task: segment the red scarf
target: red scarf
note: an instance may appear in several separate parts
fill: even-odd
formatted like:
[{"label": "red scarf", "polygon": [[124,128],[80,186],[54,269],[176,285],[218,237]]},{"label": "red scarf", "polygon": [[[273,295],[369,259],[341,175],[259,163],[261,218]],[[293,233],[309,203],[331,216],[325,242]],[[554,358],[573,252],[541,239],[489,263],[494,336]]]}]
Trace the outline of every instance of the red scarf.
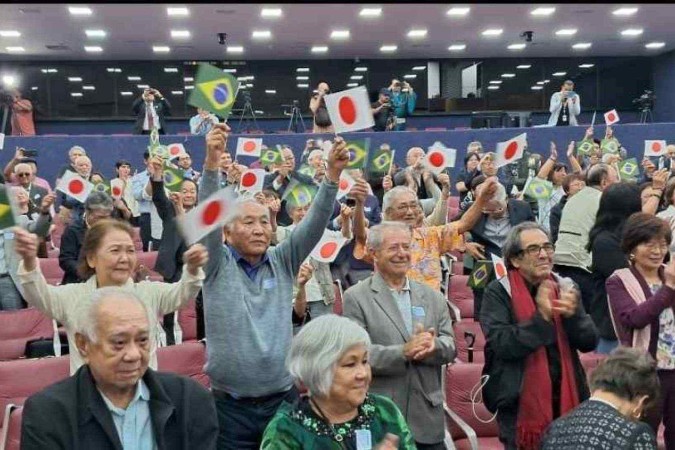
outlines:
[{"label": "red scarf", "polygon": [[[524,376],[520,395],[518,416],[516,426],[516,442],[519,449],[531,450],[540,448],[540,442],[543,432],[553,420],[552,387],[547,356],[546,348],[541,346],[526,358]],[[560,357],[562,376],[560,390],[560,411],[561,417],[579,404],[579,398],[571,350],[559,314],[553,312],[553,323],[556,330],[557,346]],[[522,323],[530,320],[537,310],[536,304],[532,297],[520,272],[516,270],[509,270],[508,277],[511,288],[512,305],[517,323]],[[551,292],[550,301],[559,298],[559,292],[556,284],[555,290]],[[555,282],[554,278],[550,275],[549,279]]]}]

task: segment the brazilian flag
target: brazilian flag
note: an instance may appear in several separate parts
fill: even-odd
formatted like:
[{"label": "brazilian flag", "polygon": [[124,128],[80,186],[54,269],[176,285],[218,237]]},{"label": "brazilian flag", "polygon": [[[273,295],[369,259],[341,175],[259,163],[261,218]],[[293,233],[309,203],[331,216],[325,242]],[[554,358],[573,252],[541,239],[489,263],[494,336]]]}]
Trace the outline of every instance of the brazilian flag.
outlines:
[{"label": "brazilian flag", "polygon": [[15,217],[11,199],[10,198],[11,192],[5,184],[0,184],[0,231],[17,225],[17,222]]},{"label": "brazilian flag", "polygon": [[377,174],[387,174],[389,171],[393,162],[393,151],[386,149],[379,149],[373,156],[369,164],[369,169],[370,173]]},{"label": "brazilian flag", "polygon": [[639,166],[638,162],[636,158],[630,158],[625,160],[618,163],[619,173],[620,177],[622,181],[632,181],[636,180],[639,174]]},{"label": "brazilian flag", "polygon": [[474,289],[484,289],[488,283],[491,277],[493,270],[493,266],[492,261],[482,260],[475,262],[474,267],[468,279],[467,285]]},{"label": "brazilian flag", "polygon": [[93,191],[96,191],[108,194],[109,196],[111,189],[109,183],[105,182],[96,183],[93,187]]},{"label": "brazilian flag", "polygon": [[184,177],[184,171],[170,164],[165,163],[164,168],[163,174],[163,178],[164,186],[171,192],[180,192],[182,184]]},{"label": "brazilian flag", "polygon": [[260,161],[263,165],[280,164],[284,162],[284,158],[283,157],[280,146],[276,146],[278,147],[274,149],[270,148],[266,149],[261,152]]},{"label": "brazilian flag", "polygon": [[525,194],[535,199],[540,200],[548,200],[552,196],[553,192],[553,185],[551,182],[535,177],[530,182],[525,190]]},{"label": "brazilian flag", "polygon": [[589,139],[585,139],[577,143],[577,153],[580,155],[589,155],[593,149],[594,147],[594,142]]},{"label": "brazilian flag", "polygon": [[603,139],[601,142],[601,149],[603,154],[609,153],[612,154],[618,154],[619,150],[618,145],[618,140],[614,138],[609,138],[611,139]]},{"label": "brazilian flag", "polygon": [[349,162],[346,166],[347,169],[351,169],[364,168],[368,160],[368,156],[370,143],[370,137],[365,139],[362,139],[349,141],[345,141],[346,146],[349,154]]},{"label": "brazilian flag", "polygon": [[293,178],[282,195],[282,200],[284,200],[292,206],[304,206],[312,202],[318,190],[318,186],[311,184],[304,184]]},{"label": "brazilian flag", "polygon": [[213,113],[227,120],[231,110],[234,105],[239,87],[239,83],[237,79],[231,75],[214,66],[203,63],[199,65],[195,78],[195,84],[188,101],[190,105],[204,109]]},{"label": "brazilian flag", "polygon": [[310,166],[305,164],[303,164],[298,170],[299,173],[306,175],[312,178],[313,178],[316,172],[316,170]]}]

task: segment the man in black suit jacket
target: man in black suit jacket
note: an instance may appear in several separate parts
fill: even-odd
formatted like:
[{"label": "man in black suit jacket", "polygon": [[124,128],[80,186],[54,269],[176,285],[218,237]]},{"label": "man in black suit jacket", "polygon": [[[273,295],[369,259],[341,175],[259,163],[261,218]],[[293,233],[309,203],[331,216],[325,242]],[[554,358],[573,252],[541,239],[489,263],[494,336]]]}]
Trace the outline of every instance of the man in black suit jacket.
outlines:
[{"label": "man in black suit jacket", "polygon": [[[76,346],[86,363],[71,377],[31,396],[25,403],[22,422],[21,445],[22,450],[66,449],[75,450],[122,450],[125,442],[133,442],[135,448],[156,448],[168,450],[216,450],[218,424],[214,400],[210,393],[195,381],[175,374],[156,372],[148,368],[150,348],[155,331],[154,321],[145,304],[131,292],[118,287],[107,287],[97,290],[76,321]],[[134,422],[136,427],[123,427],[124,422]]]},{"label": "man in black suit jacket", "polygon": [[162,96],[160,92],[156,89],[149,88],[145,90],[141,97],[135,100],[132,106],[132,111],[137,117],[134,126],[133,134],[150,134],[153,127],[157,127],[159,134],[166,134],[165,127],[165,116],[171,115],[171,106],[167,99]]},{"label": "man in black suit jacket", "polygon": [[37,185],[33,182],[33,170],[31,165],[26,163],[19,163],[14,168],[14,172],[16,179],[21,187],[23,187],[28,193],[30,202],[38,208],[41,204],[43,199],[49,192],[45,189]]}]

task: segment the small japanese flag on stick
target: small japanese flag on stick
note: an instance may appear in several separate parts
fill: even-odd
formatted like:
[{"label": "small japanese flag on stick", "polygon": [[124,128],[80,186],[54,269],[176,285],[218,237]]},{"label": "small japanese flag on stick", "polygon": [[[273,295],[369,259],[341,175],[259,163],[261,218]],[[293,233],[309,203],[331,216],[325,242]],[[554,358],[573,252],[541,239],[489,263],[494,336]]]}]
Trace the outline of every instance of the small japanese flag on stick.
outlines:
[{"label": "small japanese flag on stick", "polygon": [[524,150],[527,144],[527,133],[523,133],[507,141],[498,143],[496,149],[495,167],[499,168],[512,163],[522,158]]},{"label": "small japanese flag on stick", "polygon": [[491,258],[493,262],[494,272],[497,279],[502,285],[509,294],[510,296],[511,294],[510,282],[509,282],[507,269],[503,259],[491,253]]},{"label": "small japanese flag on stick", "polygon": [[124,190],[125,186],[124,185],[124,181],[118,178],[114,179],[112,179],[110,183],[111,191],[111,195],[113,199],[119,199],[122,197]]},{"label": "small japanese flag on stick", "polygon": [[616,123],[620,121],[619,115],[615,109],[612,110],[605,113],[604,112],[604,117],[606,125],[611,125]]},{"label": "small japanese flag on stick", "polygon": [[93,189],[94,185],[77,174],[71,171],[66,171],[55,190],[57,190],[66,194],[67,195],[76,199],[83,204]]},{"label": "small japanese flag on stick", "polygon": [[442,143],[437,141],[434,145],[428,148],[428,152],[424,161],[427,168],[435,174],[440,174],[446,167],[454,167],[456,158],[457,151],[456,149],[446,148]]},{"label": "small japanese flag on stick", "polygon": [[185,147],[180,143],[174,143],[167,146],[169,158],[171,159],[179,156],[179,155],[187,153]]},{"label": "small japanese flag on stick", "polygon": [[661,156],[665,154],[667,145],[665,140],[645,140],[644,155],[645,157],[652,156]]},{"label": "small japanese flag on stick", "polygon": [[347,195],[351,190],[355,184],[355,180],[345,171],[343,171],[340,177],[338,185],[338,192],[335,200],[339,200]]},{"label": "small japanese flag on stick", "polygon": [[333,231],[329,230],[325,230],[321,239],[312,251],[310,255],[311,257],[320,262],[331,263],[335,260],[340,250],[347,240],[347,239]]},{"label": "small japanese flag on stick", "polygon": [[363,130],[374,126],[374,120],[366,88],[361,86],[325,96],[325,103],[336,134],[353,131]]},{"label": "small japanese flag on stick", "polygon": [[221,227],[224,223],[229,209],[234,200],[233,192],[229,189],[221,189],[202,202],[196,207],[183,216],[177,217],[178,225],[188,245],[195,243],[211,232]]},{"label": "small japanese flag on stick", "polygon": [[264,179],[267,172],[263,169],[249,169],[242,173],[240,181],[239,190],[242,194],[246,192],[253,194],[260,192],[263,190]]},{"label": "small japanese flag on stick", "polygon": [[237,141],[236,155],[240,155],[253,156],[260,157],[262,149],[262,138],[251,138],[239,137]]}]

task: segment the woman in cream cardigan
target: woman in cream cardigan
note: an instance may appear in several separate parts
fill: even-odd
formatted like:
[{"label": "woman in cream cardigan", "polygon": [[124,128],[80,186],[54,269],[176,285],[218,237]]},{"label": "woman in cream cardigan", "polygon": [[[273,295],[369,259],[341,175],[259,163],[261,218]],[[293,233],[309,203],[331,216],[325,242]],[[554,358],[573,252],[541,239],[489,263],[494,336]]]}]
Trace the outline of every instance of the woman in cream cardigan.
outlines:
[{"label": "woman in cream cardigan", "polygon": [[[202,268],[208,260],[208,253],[201,244],[194,245],[185,252],[183,274],[179,283],[170,283],[143,281],[134,283],[133,276],[137,261],[131,226],[127,223],[110,219],[105,219],[98,222],[87,231],[83,244],[79,272],[85,282],[60,286],[49,285],[41,271],[37,254],[37,236],[19,228],[15,228],[15,249],[21,258],[17,272],[27,303],[64,325],[67,331],[70,349],[75,349],[75,320],[80,315],[76,312],[84,306],[95,289],[108,286],[118,286],[130,289],[155,312],[155,317],[175,311],[197,295],[202,286],[204,275]],[[156,323],[150,362],[150,367],[157,369],[156,348],[166,343],[162,327]],[[78,352],[70,351],[71,375],[84,363]]]}]

